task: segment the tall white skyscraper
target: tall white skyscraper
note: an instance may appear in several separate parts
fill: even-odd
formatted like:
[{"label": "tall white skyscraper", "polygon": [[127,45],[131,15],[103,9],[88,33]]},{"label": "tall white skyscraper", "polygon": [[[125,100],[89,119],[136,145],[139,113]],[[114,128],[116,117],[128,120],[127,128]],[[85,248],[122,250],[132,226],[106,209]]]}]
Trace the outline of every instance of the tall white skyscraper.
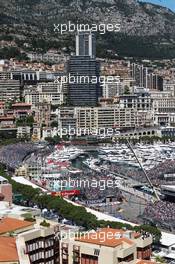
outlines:
[{"label": "tall white skyscraper", "polygon": [[96,56],[96,41],[95,34],[91,33],[93,32],[88,32],[84,31],[86,32],[78,32],[76,35],[76,56],[88,56],[92,58],[95,58]]}]

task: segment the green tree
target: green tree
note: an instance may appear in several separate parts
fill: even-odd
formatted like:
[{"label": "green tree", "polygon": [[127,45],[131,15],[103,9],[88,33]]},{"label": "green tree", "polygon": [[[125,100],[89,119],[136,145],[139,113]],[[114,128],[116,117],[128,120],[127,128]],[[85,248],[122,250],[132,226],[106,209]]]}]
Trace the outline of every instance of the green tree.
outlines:
[{"label": "green tree", "polygon": [[40,224],[41,226],[46,227],[50,227],[50,223],[46,222],[46,220],[43,220]]},{"label": "green tree", "polygon": [[51,127],[58,127],[58,122],[56,121],[54,121],[51,123]]},{"label": "green tree", "polygon": [[130,94],[130,90],[128,86],[126,85],[125,84],[124,90],[124,94],[127,94],[125,95]]},{"label": "green tree", "polygon": [[160,242],[161,236],[161,232],[156,226],[146,225],[139,225],[141,226],[136,226],[134,229],[137,231],[142,231],[142,230],[147,232],[151,234],[153,238],[153,242],[156,244],[158,244]]},{"label": "green tree", "polygon": [[16,126],[28,126],[32,127],[34,122],[34,117],[32,115],[22,118],[16,120]]},{"label": "green tree", "polygon": [[[129,230],[143,231],[143,230],[152,234],[154,243],[159,243],[161,236],[161,232],[157,227],[148,225],[143,225],[134,227],[134,228],[130,225],[117,222],[98,220],[96,216],[91,213],[87,212],[86,208],[79,206],[74,205],[68,202],[61,197],[53,197],[45,194],[39,189],[34,189],[30,186],[27,186],[16,182],[9,177],[4,175],[9,181],[12,185],[13,193],[22,194],[25,200],[36,203],[40,208],[55,209],[59,215],[71,221],[79,226],[83,226],[87,230],[96,229],[100,227],[105,227],[109,226],[112,228],[125,228]],[[1,169],[3,174],[4,167],[2,167]],[[30,221],[30,217],[26,220]]]},{"label": "green tree", "polygon": [[159,256],[156,256],[156,262],[159,263],[165,264],[166,262],[164,258]]}]

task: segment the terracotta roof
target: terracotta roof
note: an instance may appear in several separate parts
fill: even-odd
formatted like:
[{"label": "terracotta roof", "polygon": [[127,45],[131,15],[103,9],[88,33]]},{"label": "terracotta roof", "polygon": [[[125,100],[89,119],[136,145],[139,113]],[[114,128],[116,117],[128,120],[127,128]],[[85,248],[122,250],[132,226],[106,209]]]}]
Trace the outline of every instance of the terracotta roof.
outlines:
[{"label": "terracotta roof", "polygon": [[26,103],[15,103],[11,105],[14,107],[15,106],[32,106],[32,104]]},{"label": "terracotta roof", "polygon": [[0,237],[0,262],[15,262],[19,260],[19,259],[16,246],[16,242],[15,238],[11,237]]},{"label": "terracotta roof", "polygon": [[156,264],[156,262],[152,261],[144,260],[140,260],[135,264]]},{"label": "terracotta roof", "polygon": [[13,116],[0,116],[0,120],[14,120],[16,118]]},{"label": "terracotta roof", "polygon": [[[128,231],[130,230],[117,229],[111,228],[101,228],[103,229],[99,229],[104,232],[105,230],[105,232],[109,232],[110,231],[115,233],[116,234],[120,234],[118,233],[123,234],[124,234]],[[139,238],[141,235],[139,232],[131,231],[133,234],[134,238]]]},{"label": "terracotta roof", "polygon": [[106,228],[104,228],[96,232],[87,234],[75,239],[77,241],[94,244],[106,246],[111,247],[115,247],[120,245],[124,243],[126,243],[129,245],[133,245],[134,243],[135,242],[130,239],[125,237],[117,238],[116,235],[125,233],[126,231],[118,229]]},{"label": "terracotta roof", "polygon": [[30,222],[26,221],[13,218],[8,218],[8,217],[6,218],[2,218],[2,220],[0,220],[0,234],[4,234],[8,232],[12,232],[13,231],[22,229],[26,227],[28,227],[34,225]]}]

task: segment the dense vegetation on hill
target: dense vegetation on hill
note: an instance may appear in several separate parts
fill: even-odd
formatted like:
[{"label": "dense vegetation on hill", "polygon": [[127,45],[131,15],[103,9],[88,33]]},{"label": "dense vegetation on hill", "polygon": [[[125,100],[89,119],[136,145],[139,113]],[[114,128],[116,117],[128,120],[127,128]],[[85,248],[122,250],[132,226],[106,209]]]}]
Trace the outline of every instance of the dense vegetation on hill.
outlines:
[{"label": "dense vegetation on hill", "polygon": [[53,47],[58,49],[62,49],[69,52],[74,50],[74,32],[68,32],[62,35],[54,31],[54,24],[62,23],[67,24],[69,20],[73,23],[86,23],[90,24],[95,23],[99,24],[103,23],[107,24],[111,24],[121,23],[121,29],[119,33],[109,32],[103,35],[97,33],[97,55],[104,57],[116,57],[116,53],[120,56],[127,56],[155,58],[175,58],[175,13],[166,8],[151,4],[135,1],[137,0],[91,0],[87,1],[83,0],[47,0],[43,1],[39,0],[1,0],[0,17],[0,24],[1,28],[0,39],[8,40],[14,40],[23,52],[31,50],[44,52]]}]

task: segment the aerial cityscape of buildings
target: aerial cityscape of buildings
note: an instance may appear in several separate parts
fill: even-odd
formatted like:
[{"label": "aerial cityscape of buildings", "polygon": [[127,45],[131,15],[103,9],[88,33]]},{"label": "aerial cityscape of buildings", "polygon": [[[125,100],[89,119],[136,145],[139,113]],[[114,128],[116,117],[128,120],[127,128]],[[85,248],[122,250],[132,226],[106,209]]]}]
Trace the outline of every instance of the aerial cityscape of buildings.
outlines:
[{"label": "aerial cityscape of buildings", "polygon": [[[116,125],[121,131],[122,137],[122,129],[126,128],[128,131],[137,127],[141,128],[150,127],[156,130],[156,134],[160,135],[162,131],[161,127],[169,127],[173,126],[175,117],[174,100],[175,95],[174,90],[175,85],[173,68],[165,70],[152,67],[148,67],[128,61],[100,60],[96,59],[95,44],[95,38],[94,33],[82,32],[76,35],[76,55],[66,58],[64,64],[62,60],[58,65],[56,60],[54,65],[48,69],[43,65],[43,70],[39,67],[41,63],[21,62],[14,60],[1,60],[0,67],[0,96],[1,104],[0,129],[3,130],[11,128],[16,131],[17,135],[22,135],[18,131],[23,130],[25,135],[26,129],[22,129],[17,123],[18,119],[25,118],[31,116],[34,120],[34,124],[38,129],[38,139],[44,139],[43,136],[47,137],[47,133],[41,133],[48,128],[51,134],[55,135],[54,128],[59,129],[66,125],[66,117],[68,125],[72,114],[75,128],[92,128],[97,129],[100,127],[111,128]],[[66,108],[70,115],[63,116]],[[32,128],[29,133],[32,137]],[[103,118],[106,114],[109,118]],[[102,117],[103,122],[99,121]]]},{"label": "aerial cityscape of buildings", "polygon": [[175,69],[168,60],[162,60],[164,67],[157,66],[157,61],[146,60],[138,61],[131,59],[104,59],[96,57],[96,35],[88,31],[75,33],[75,54],[66,55],[51,48],[47,53],[28,52],[28,61],[13,58],[0,60],[0,168],[2,176],[0,176],[0,264],[108,264],[136,264],[175,263],[175,143]]}]

